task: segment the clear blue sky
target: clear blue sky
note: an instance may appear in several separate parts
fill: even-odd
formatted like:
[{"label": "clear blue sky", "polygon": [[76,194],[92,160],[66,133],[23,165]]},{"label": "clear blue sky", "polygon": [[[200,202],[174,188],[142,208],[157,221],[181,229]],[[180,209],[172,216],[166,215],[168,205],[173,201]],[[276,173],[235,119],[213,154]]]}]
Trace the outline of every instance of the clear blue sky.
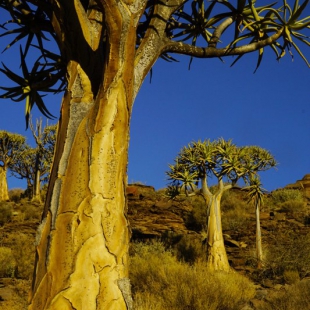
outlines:
[{"label": "clear blue sky", "polygon": [[[294,182],[310,172],[310,83],[310,70],[294,51],[294,62],[288,54],[278,62],[270,51],[266,56],[257,72],[253,74],[256,64],[256,55],[246,55],[230,69],[232,58],[225,58],[223,63],[217,59],[194,59],[190,70],[188,70],[189,58],[176,56],[180,63],[170,63],[160,60],[154,65],[152,81],[147,77],[136,100],[133,110],[129,156],[128,182],[140,182],[153,186],[157,189],[165,187],[167,183],[165,172],[181,148],[193,140],[210,138],[211,140],[219,138],[232,139],[238,145],[257,145],[267,149],[274,155],[279,164],[277,168],[261,173],[264,188],[270,191]],[[0,99],[0,129],[27,135],[29,144],[33,144],[30,130],[25,131],[24,110],[24,102],[18,103]],[[46,96],[47,106],[55,116],[59,116],[61,96]],[[19,61],[15,54],[9,51],[0,55],[0,59],[10,68],[14,68]],[[26,187],[26,183],[9,176],[9,188]],[[0,85],[6,84],[5,77],[0,74]],[[310,47],[305,53],[310,61]],[[35,109],[33,118],[40,117]]]}]

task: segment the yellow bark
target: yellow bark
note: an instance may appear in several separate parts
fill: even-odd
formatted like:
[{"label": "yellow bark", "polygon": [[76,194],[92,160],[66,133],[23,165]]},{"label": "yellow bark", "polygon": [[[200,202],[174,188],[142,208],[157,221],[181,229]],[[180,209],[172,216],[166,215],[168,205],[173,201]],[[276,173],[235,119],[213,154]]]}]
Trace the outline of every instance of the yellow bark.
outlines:
[{"label": "yellow bark", "polygon": [[7,177],[6,169],[0,166],[0,201],[5,201],[9,200],[8,190]]},{"label": "yellow bark", "polygon": [[208,268],[213,271],[223,271],[228,272],[230,271],[230,267],[225,249],[223,235],[222,231],[221,216],[220,206],[221,194],[219,195],[215,195],[211,198],[210,203],[210,210],[208,220],[207,248],[207,260]]}]

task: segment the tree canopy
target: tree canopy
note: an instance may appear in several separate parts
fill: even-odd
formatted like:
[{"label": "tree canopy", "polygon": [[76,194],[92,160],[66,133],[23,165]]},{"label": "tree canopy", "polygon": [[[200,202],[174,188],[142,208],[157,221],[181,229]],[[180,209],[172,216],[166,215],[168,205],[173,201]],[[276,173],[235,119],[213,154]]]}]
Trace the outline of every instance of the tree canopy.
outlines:
[{"label": "tree canopy", "polygon": [[[309,0],[302,1],[296,0],[293,5],[284,0],[281,5],[275,2],[259,6],[262,2],[253,0],[223,1],[185,0],[153,1],[140,0],[135,2],[133,10],[139,19],[136,29],[136,63],[144,73],[138,78],[137,91],[141,82],[159,56],[168,61],[174,61],[173,54],[183,54],[192,57],[209,58],[236,55],[235,64],[245,53],[257,51],[257,62],[256,69],[260,66],[266,47],[271,48],[277,60],[281,59],[287,52],[291,55],[296,52],[310,66],[301,48],[309,46],[307,33],[310,23],[310,16],[305,15]],[[0,71],[17,85],[10,87],[0,87],[5,91],[0,97],[18,101],[26,100],[26,119],[28,124],[30,112],[35,104],[46,117],[52,117],[43,100],[43,94],[47,92],[60,92],[66,88],[66,65],[70,59],[78,58],[66,48],[67,41],[73,42],[78,39],[64,28],[66,13],[73,9],[77,14],[73,17],[80,26],[77,30],[85,35],[85,41],[75,53],[90,55],[87,51],[89,47],[104,54],[109,44],[109,24],[100,22],[107,11],[106,2],[97,0],[76,1],[69,5],[60,4],[60,9],[53,1],[1,0],[0,8],[8,12],[12,19],[3,22],[0,37],[10,36],[13,40],[4,48],[4,52],[26,39],[25,48],[20,47],[21,75],[15,74],[5,63]],[[34,50],[38,56],[29,71],[26,62],[30,50]],[[49,39],[55,40],[59,53],[49,51],[46,47]],[[91,42],[88,26],[92,26],[97,32],[97,42]],[[93,90],[98,90],[98,82],[93,85]],[[96,73],[96,78],[100,80],[101,73]],[[228,39],[224,33],[229,33]]]},{"label": "tree canopy", "polygon": [[19,153],[25,148],[25,137],[21,135],[12,133],[2,130],[0,130],[0,201],[9,199],[8,193],[7,178],[7,172],[10,166],[15,164],[18,160]]},{"label": "tree canopy", "polygon": [[[254,184],[261,184],[256,180],[259,180],[258,172],[267,170],[276,165],[276,162],[270,152],[257,146],[249,146],[239,147],[230,140],[227,141],[221,138],[214,141],[207,140],[190,143],[188,146],[182,148],[175,160],[175,164],[169,166],[170,170],[167,173],[170,183],[170,192],[172,196],[181,193],[183,190],[185,194],[194,193],[196,188],[200,183],[202,194],[206,196],[211,193],[209,182],[216,178],[219,188],[228,189],[236,185],[239,180],[243,180],[244,184],[252,186],[251,189],[254,190]],[[251,197],[257,195],[254,191]]]},{"label": "tree canopy", "polygon": [[[40,186],[42,182],[47,182],[49,178],[54,152],[54,148],[56,139],[56,125],[47,125],[42,129],[42,120],[36,121],[36,126],[34,126],[30,119],[30,127],[36,143],[36,147],[31,147],[27,145],[22,149],[16,157],[16,160],[11,164],[9,166],[12,175],[18,178],[27,180],[27,185],[28,189],[31,189],[33,196],[38,196],[40,191]],[[33,189],[37,189],[38,193]]]}]

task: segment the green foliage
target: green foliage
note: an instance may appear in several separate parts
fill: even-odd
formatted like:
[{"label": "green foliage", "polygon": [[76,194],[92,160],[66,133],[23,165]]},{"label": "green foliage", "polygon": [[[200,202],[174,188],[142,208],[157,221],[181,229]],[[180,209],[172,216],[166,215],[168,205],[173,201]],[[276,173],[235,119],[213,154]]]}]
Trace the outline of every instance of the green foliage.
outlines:
[{"label": "green foliage", "polygon": [[56,138],[56,133],[57,125],[47,125],[42,129],[42,120],[36,122],[36,127],[35,129],[30,119],[30,127],[34,138],[36,142],[36,146],[34,149],[26,144],[22,151],[18,153],[18,156],[16,156],[16,160],[9,166],[12,175],[20,179],[26,179],[29,188],[34,188],[36,179],[37,172],[39,172],[39,179],[36,181],[40,183],[46,183],[48,180],[51,167],[53,159],[54,149]]},{"label": "green foliage", "polygon": [[23,149],[25,145],[25,137],[21,135],[13,133],[8,132],[3,130],[0,130],[0,162],[3,167],[7,169],[9,165],[14,164],[18,155]]},{"label": "green foliage", "polygon": [[[259,181],[257,173],[260,171],[264,171],[276,165],[274,158],[268,151],[256,146],[239,147],[230,140],[226,141],[222,138],[214,141],[206,140],[191,143],[180,151],[175,160],[175,165],[169,165],[170,170],[167,173],[171,188],[178,188],[180,194],[183,190],[187,195],[195,190],[199,183],[201,183],[201,193],[206,196],[212,194],[208,185],[209,180],[213,175],[218,181],[218,190],[234,186],[241,178],[247,184],[254,186],[253,180]],[[260,194],[260,186],[258,186],[258,191]],[[226,183],[224,188],[223,180]]]},{"label": "green foliage", "polygon": [[236,273],[208,273],[205,263],[199,262],[190,266],[177,260],[170,251],[166,251],[163,244],[154,243],[152,244],[135,244],[133,252],[130,259],[130,277],[133,287],[135,309],[140,310],[148,310],[152,309],[161,310],[183,310],[192,309],[199,310],[212,309],[223,310],[221,309],[239,310],[241,305],[253,297],[255,293],[254,285],[246,278]]},{"label": "green foliage", "polygon": [[0,225],[4,225],[6,223],[10,222],[12,218],[12,213],[13,211],[12,204],[8,202],[0,202]]},{"label": "green foliage", "polygon": [[[245,53],[257,51],[258,55],[256,69],[260,66],[266,47],[270,47],[277,59],[282,58],[287,50],[291,56],[294,50],[310,66],[299,45],[307,47],[309,43],[307,32],[310,22],[310,16],[303,16],[307,11],[309,0],[299,4],[298,0],[290,5],[286,1],[275,9],[275,2],[260,7],[253,1],[238,0],[233,3],[226,1],[199,1],[191,1],[191,5],[185,5],[186,1],[178,1],[175,7],[171,6],[170,13],[159,39],[170,40],[169,49],[163,49],[162,55],[155,55],[169,61],[175,60],[169,53],[182,53],[191,57],[220,57],[236,55],[235,64]],[[26,121],[28,125],[29,115],[34,105],[47,117],[52,116],[43,102],[43,93],[55,93],[63,91],[66,85],[66,66],[69,57],[77,58],[78,53],[68,56],[68,47],[72,37],[66,32],[68,27],[59,28],[60,23],[59,16],[65,15],[68,8],[59,7],[55,15],[55,8],[44,1],[33,1],[19,0],[17,1],[0,1],[0,8],[8,13],[3,16],[9,16],[9,20],[0,25],[3,30],[1,37],[7,36],[12,37],[4,50],[5,51],[23,42],[24,49],[20,47],[21,76],[15,73],[3,64],[2,73],[16,85],[9,87],[1,87],[5,92],[1,97],[17,101],[26,100]],[[158,1],[147,1],[145,11],[136,28],[136,50],[149,38],[145,35],[159,17],[164,20],[163,13],[154,9]],[[102,54],[108,59],[104,52],[109,51],[107,47],[109,34],[108,26],[103,22],[99,31],[107,39],[102,42]],[[33,55],[39,54],[29,70],[26,65],[30,49]],[[93,3],[89,1],[82,1],[85,12],[94,10]],[[50,52],[50,45],[45,45],[52,39],[57,47],[55,52]],[[223,33],[232,33],[231,37],[227,40]],[[97,6],[99,16],[104,8]],[[218,47],[223,41],[223,47]]]}]

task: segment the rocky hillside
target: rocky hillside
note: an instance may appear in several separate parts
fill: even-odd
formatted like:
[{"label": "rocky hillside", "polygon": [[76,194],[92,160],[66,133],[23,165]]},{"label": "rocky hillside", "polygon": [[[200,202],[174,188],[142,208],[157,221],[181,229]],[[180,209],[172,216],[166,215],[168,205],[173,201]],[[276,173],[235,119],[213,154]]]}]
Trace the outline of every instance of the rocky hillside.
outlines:
[{"label": "rocky hillside", "polygon": [[[302,180],[287,186],[287,188],[299,189],[308,200],[303,210],[288,210],[274,209],[271,213],[268,205],[261,211],[261,221],[263,244],[264,250],[268,255],[269,251],[274,257],[269,258],[268,265],[257,271],[255,259],[255,220],[254,209],[245,216],[236,210],[223,209],[223,218],[227,220],[223,223],[226,248],[231,266],[238,272],[248,275],[257,285],[258,294],[253,303],[253,309],[258,309],[258,305],[264,302],[267,295],[284,287],[286,283],[279,274],[283,274],[286,265],[276,260],[281,257],[282,261],[286,260],[291,264],[296,265],[302,278],[306,279],[310,278],[310,260],[299,267],[299,261],[294,262],[290,255],[286,259],[285,255],[298,252],[299,257],[302,250],[310,252],[310,246],[301,244],[306,236],[310,236],[310,175],[306,175]],[[138,184],[132,184],[127,187],[128,211],[128,217],[131,228],[133,241],[148,241],[154,239],[159,239],[170,242],[170,245],[181,248],[182,254],[182,259],[193,259],[204,251],[202,227],[204,222],[203,215],[198,215],[194,204],[189,199],[170,200],[165,196],[164,191],[155,191],[154,187]],[[26,235],[34,240],[38,220],[20,221],[14,220],[0,227],[0,236],[1,246],[9,246],[8,240],[12,242],[19,242],[16,233]],[[4,306],[16,298],[17,289],[20,295],[25,296],[30,286],[30,281],[11,279],[0,279],[0,309],[16,309]],[[14,208],[19,209],[22,207],[16,203]],[[239,200],[243,203],[242,208],[247,207],[246,203]],[[20,216],[16,209],[13,215]],[[239,196],[238,189],[235,194]],[[281,264],[283,270],[279,270]]]}]

